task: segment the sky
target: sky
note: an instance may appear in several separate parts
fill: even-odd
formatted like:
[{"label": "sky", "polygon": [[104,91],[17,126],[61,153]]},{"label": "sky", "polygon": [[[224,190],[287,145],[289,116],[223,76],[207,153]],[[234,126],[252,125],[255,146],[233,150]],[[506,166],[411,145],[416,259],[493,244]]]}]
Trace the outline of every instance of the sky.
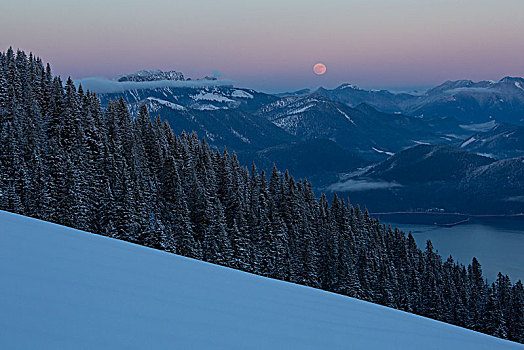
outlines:
[{"label": "sky", "polygon": [[[195,79],[219,71],[222,77],[233,80],[240,86],[275,92],[322,86],[335,87],[346,81],[366,88],[409,89],[432,86],[448,80],[466,79],[477,80],[497,80],[505,76],[524,76],[524,0],[223,0],[219,1],[189,0],[184,1],[144,0],[115,1],[111,0],[0,0],[0,51],[10,46],[32,52],[51,64],[55,73],[77,79],[88,77],[111,77],[144,69],[178,70]],[[327,65],[327,73],[317,77],[311,68],[317,61]]]}]

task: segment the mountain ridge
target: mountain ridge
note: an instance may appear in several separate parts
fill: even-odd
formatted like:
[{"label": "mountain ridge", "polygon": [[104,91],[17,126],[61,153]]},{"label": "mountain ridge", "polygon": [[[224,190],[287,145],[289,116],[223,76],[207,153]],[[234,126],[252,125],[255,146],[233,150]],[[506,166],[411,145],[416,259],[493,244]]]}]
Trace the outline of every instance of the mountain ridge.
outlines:
[{"label": "mountain ridge", "polygon": [[[330,189],[338,191],[338,195],[347,195],[354,201],[364,203],[374,211],[410,211],[438,209],[447,212],[456,212],[468,214],[524,214],[524,157],[498,160],[447,145],[418,145],[402,151],[375,165],[331,185]],[[368,186],[368,191],[363,191],[355,185],[365,186],[367,184],[378,184],[374,187]]]}]

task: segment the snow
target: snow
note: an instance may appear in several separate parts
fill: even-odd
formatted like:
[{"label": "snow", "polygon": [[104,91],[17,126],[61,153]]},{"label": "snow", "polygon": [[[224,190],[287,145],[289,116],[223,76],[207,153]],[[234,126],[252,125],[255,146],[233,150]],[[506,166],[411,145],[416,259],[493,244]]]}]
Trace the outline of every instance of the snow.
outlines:
[{"label": "snow", "polygon": [[460,88],[456,88],[444,91],[447,94],[456,94],[462,92],[468,92],[487,93],[492,93],[494,88],[490,87],[458,87]]},{"label": "snow", "polygon": [[302,113],[315,106],[313,104],[309,104],[311,105],[308,105],[298,109],[289,111],[287,114],[287,115],[291,115],[298,114]]},{"label": "snow", "polygon": [[243,90],[235,90],[231,93],[231,97],[240,98],[242,98],[253,99],[253,95]]},{"label": "snow", "polygon": [[216,135],[206,130],[205,132],[206,136],[207,139],[211,141],[215,141]]},{"label": "snow", "polygon": [[340,113],[349,121],[354,125],[356,126],[355,122],[344,112],[341,110],[337,108],[338,112]]},{"label": "snow", "polygon": [[349,89],[347,88],[359,90],[361,89],[357,86],[349,83],[345,83],[341,85],[337,88],[340,89]]},{"label": "snow", "polygon": [[490,158],[496,159],[496,156],[494,154],[488,153],[477,152],[476,154],[482,156]]},{"label": "snow", "polygon": [[120,82],[127,81],[139,82],[148,81],[159,81],[164,80],[183,81],[185,80],[183,75],[181,72],[173,71],[168,71],[164,72],[160,70],[156,69],[157,70],[141,70],[131,74],[125,74],[118,76],[115,80]]},{"label": "snow", "polygon": [[413,140],[412,140],[415,144],[420,145],[430,145],[430,143],[421,141]]},{"label": "snow", "polygon": [[200,91],[200,93],[196,95],[193,95],[190,97],[196,101],[204,100],[208,101],[223,102],[234,102],[234,101],[222,95],[210,92],[202,91]]},{"label": "snow", "polygon": [[133,97],[134,101],[137,102],[139,101],[138,92],[136,89],[131,89],[133,90],[129,90],[129,92]]},{"label": "snow", "polygon": [[524,90],[524,89],[519,82],[515,82],[514,85],[518,88],[522,90]]},{"label": "snow", "polygon": [[469,139],[464,142],[460,145],[460,148],[464,148],[473,142],[477,140],[476,139],[475,137],[470,137]]},{"label": "snow", "polygon": [[184,106],[167,101],[160,99],[152,97],[148,97],[147,99],[151,101],[154,101],[158,103],[174,110],[186,110],[186,108]]},{"label": "snow", "polygon": [[343,182],[334,183],[327,188],[328,190],[336,192],[353,192],[373,190],[380,189],[385,189],[399,187],[403,187],[399,184],[394,182],[376,181],[358,180],[350,179]]},{"label": "snow", "polygon": [[211,104],[198,104],[191,107],[194,109],[201,110],[203,111],[206,110],[215,110],[224,109],[219,107],[218,107]]},{"label": "snow", "polygon": [[277,126],[281,128],[294,135],[296,135],[296,130],[299,123],[301,119],[300,115],[295,114],[283,118],[272,120],[273,123]]},{"label": "snow", "polygon": [[523,349],[521,345],[406,313],[335,294],[261,277],[48,223],[0,211],[0,311],[0,349],[71,349],[132,348],[287,349],[461,349],[465,350],[498,349]]},{"label": "snow", "polygon": [[390,152],[378,149],[374,147],[372,147],[373,150],[379,153],[384,154],[391,156],[395,154],[392,152]]},{"label": "snow", "polygon": [[231,132],[237,137],[243,141],[245,143],[246,143],[250,144],[251,142],[248,138],[244,136],[234,129],[232,128],[230,128]]},{"label": "snow", "polygon": [[491,120],[491,121],[483,123],[477,124],[459,125],[459,127],[465,130],[477,132],[483,132],[491,130],[491,129],[497,125],[496,121],[495,120]]}]

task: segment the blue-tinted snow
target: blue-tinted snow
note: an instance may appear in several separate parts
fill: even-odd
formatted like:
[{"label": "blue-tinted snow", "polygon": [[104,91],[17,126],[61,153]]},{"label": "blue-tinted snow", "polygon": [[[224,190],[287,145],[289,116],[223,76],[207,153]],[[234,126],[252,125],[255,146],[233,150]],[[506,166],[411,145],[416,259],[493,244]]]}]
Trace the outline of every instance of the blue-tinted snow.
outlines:
[{"label": "blue-tinted snow", "polygon": [[465,349],[523,349],[523,346],[409,314],[326,292],[260,277],[99,236],[0,211],[0,349],[87,349],[152,348],[186,349],[190,348],[239,349],[255,348],[264,349]]}]

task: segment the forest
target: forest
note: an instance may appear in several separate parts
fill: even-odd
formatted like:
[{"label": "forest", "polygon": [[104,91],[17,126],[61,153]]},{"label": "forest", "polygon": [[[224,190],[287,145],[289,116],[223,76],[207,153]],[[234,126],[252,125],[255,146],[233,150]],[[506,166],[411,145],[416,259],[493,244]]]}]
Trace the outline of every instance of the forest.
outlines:
[{"label": "forest", "polygon": [[430,241],[421,250],[411,235],[382,224],[368,214],[366,209],[336,196],[330,202],[324,195],[316,196],[308,180],[295,180],[291,174],[275,169],[269,174],[257,170],[255,164],[249,169],[240,165],[234,152],[214,149],[192,132],[175,135],[167,123],[150,116],[144,105],[136,118],[132,118],[123,99],[113,100],[103,110],[97,95],[76,86],[70,78],[64,83],[39,57],[10,49],[0,55],[0,209],[264,276],[322,289],[417,314],[503,338],[524,343],[524,288],[521,280],[514,283],[502,273],[491,284],[483,277],[481,264],[475,259],[467,266],[439,255]]}]

